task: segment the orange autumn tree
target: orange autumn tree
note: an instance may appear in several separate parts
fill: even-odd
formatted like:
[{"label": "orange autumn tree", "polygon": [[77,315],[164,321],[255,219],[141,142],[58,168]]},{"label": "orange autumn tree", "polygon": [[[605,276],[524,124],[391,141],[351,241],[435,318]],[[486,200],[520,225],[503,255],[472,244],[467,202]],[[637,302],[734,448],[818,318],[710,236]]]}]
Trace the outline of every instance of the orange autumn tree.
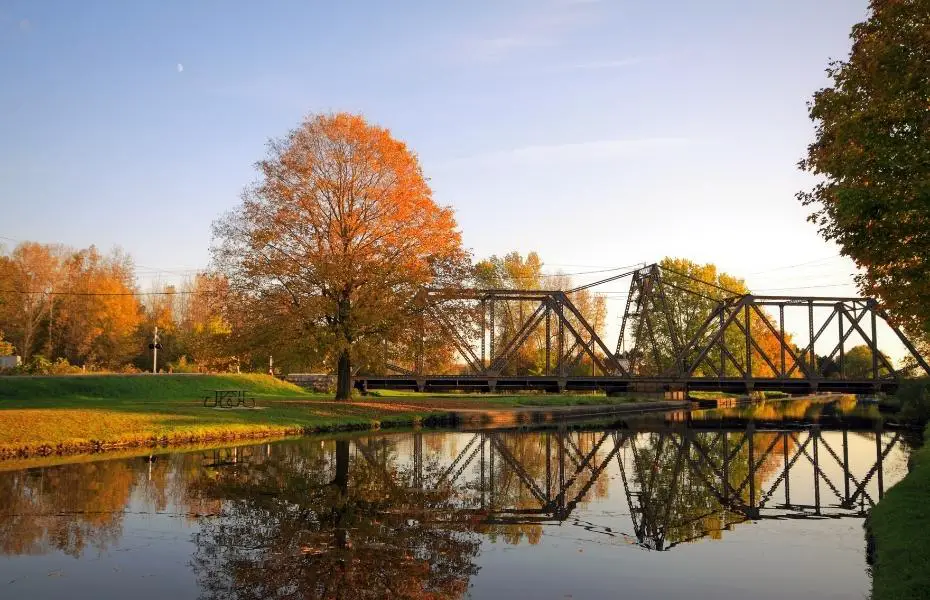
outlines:
[{"label": "orange autumn tree", "polygon": [[244,192],[242,204],[214,224],[214,260],[228,278],[231,289],[276,318],[268,326],[312,340],[326,362],[337,366],[337,399],[350,398],[353,356],[364,355],[366,346],[396,335],[403,327],[417,289],[453,276],[467,261],[452,210],[435,203],[416,156],[404,143],[392,137],[388,130],[368,123],[362,116],[341,113],[311,116],[285,137],[270,142],[267,159],[258,162],[259,180]]}]

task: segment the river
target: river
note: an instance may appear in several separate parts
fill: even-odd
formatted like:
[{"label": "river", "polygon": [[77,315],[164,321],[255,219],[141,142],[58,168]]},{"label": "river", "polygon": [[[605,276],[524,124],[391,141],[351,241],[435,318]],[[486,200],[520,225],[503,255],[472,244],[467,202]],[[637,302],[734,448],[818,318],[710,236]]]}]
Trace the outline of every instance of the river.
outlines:
[{"label": "river", "polygon": [[789,402],[750,408],[611,419],[597,423],[551,423],[543,428],[511,427],[477,430],[365,433],[116,458],[101,455],[41,466],[0,462],[0,598],[159,598],[618,598],[867,598],[870,590],[863,525],[868,509],[906,473],[910,435],[882,428],[871,414],[847,403]]}]

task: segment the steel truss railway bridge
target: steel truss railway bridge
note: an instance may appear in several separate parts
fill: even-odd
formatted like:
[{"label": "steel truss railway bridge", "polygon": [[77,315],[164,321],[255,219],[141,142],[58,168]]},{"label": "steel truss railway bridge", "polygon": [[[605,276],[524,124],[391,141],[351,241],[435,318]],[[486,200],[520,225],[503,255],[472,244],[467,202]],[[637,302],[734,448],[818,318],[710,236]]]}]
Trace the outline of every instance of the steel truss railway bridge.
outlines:
[{"label": "steel truss railway bridge", "polygon": [[[904,345],[912,368],[930,375],[930,366],[874,299],[855,297],[786,296],[739,294],[680,272],[654,264],[569,290],[497,289],[426,289],[417,296],[418,316],[410,327],[417,331],[418,343],[384,349],[383,372],[356,374],[353,384],[360,390],[383,388],[435,391],[457,390],[490,391],[535,389],[548,391],[605,390],[609,392],[701,390],[735,392],[774,390],[795,393],[822,391],[863,393],[895,391],[903,375],[879,349],[879,325]],[[609,347],[573,300],[579,292],[612,282],[629,285],[617,343]],[[453,347],[466,368],[458,374],[430,373],[425,340],[432,336]],[[848,373],[846,354],[852,347],[866,345],[872,364]],[[517,358],[531,350],[544,367],[520,370]],[[792,342],[792,331],[786,331],[786,317],[792,322],[800,343]]]},{"label": "steel truss railway bridge", "polygon": [[[620,542],[660,551],[722,531],[749,520],[861,517],[884,495],[886,463],[894,449],[902,444],[903,432],[849,429],[848,425],[757,426],[753,421],[735,425],[651,426],[646,430],[583,431],[560,427],[541,432],[530,449],[519,443],[525,431],[487,430],[470,433],[467,443],[438,469],[423,465],[435,465],[435,456],[423,443],[425,433],[413,433],[413,449],[405,465],[391,462],[388,438],[360,438],[353,441],[358,458],[380,473],[388,495],[399,497],[409,506],[429,505],[423,498],[448,486],[458,490],[454,521],[481,528],[535,526],[568,522]],[[610,473],[619,473],[630,521],[629,530],[620,520],[611,527],[576,521],[575,510],[596,495]],[[451,517],[444,512],[436,515],[418,514],[420,519],[440,522]],[[875,450],[863,454],[863,438]]]}]

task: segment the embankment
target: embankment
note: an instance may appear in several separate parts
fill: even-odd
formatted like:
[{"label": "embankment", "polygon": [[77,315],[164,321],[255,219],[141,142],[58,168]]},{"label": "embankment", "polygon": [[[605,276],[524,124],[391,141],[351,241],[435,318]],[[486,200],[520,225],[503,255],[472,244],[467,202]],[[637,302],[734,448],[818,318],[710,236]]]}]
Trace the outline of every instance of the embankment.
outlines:
[{"label": "embankment", "polygon": [[[678,408],[664,403],[632,403],[604,397],[552,396],[469,396],[445,397],[411,396],[363,399],[350,402],[338,402],[265,375],[104,375],[60,377],[0,377],[0,458],[19,458],[92,452],[124,448],[166,446],[241,439],[260,439],[302,434],[422,425],[443,426],[465,423],[486,426],[492,423],[520,424],[566,418],[588,418],[616,412]],[[215,389],[240,389],[257,398],[256,408],[205,408],[201,399]]]},{"label": "embankment", "polygon": [[[930,598],[930,444],[926,443],[912,455],[909,474],[889,491],[872,511],[868,521],[869,552],[873,575],[873,600],[913,600]],[[924,442],[930,442],[930,425],[924,432]]]}]

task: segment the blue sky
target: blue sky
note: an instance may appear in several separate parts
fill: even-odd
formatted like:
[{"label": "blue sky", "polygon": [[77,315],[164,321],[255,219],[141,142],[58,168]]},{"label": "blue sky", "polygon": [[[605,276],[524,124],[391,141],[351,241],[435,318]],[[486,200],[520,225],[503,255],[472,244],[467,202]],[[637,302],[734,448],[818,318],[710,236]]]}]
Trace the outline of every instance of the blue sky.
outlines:
[{"label": "blue sky", "polygon": [[848,55],[850,26],[866,17],[866,0],[695,1],[567,0],[444,2],[175,2],[84,1],[5,1],[0,7],[0,237],[82,245],[119,246],[133,254],[145,282],[157,275],[169,281],[209,262],[210,221],[236,204],[269,137],[282,136],[309,112],[353,110],[390,129],[418,153],[439,203],[455,207],[466,245],[479,257],[511,250],[537,250],[552,271],[575,272],[652,261],[671,255],[715,262],[760,292],[851,294],[853,265],[820,239],[793,195],[813,181],[795,168],[814,132],[804,104],[824,84],[827,61]]}]

